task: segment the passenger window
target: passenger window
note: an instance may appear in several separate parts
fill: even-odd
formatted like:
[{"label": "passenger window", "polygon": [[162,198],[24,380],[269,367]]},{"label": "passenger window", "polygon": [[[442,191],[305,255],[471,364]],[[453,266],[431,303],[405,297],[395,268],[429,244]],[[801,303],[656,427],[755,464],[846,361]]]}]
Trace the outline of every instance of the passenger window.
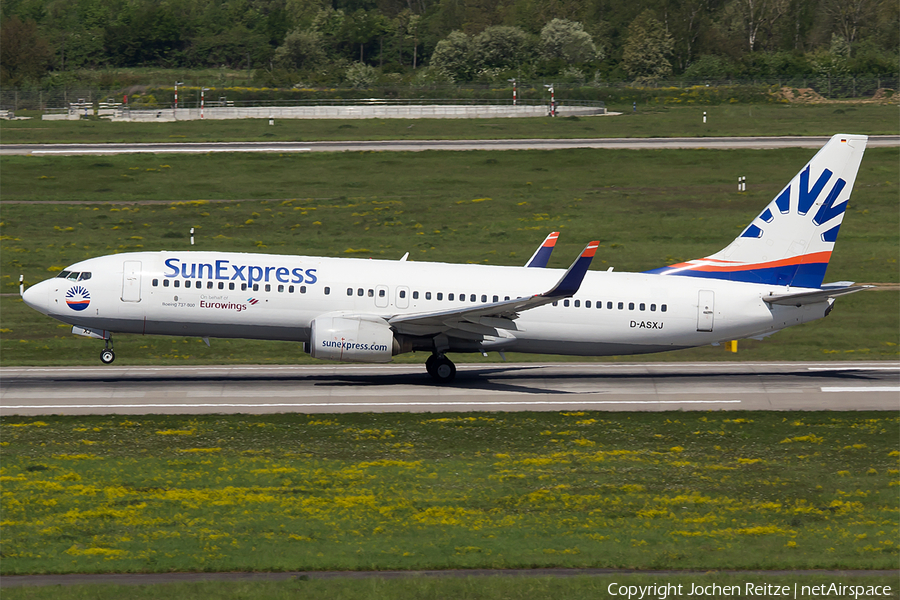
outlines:
[{"label": "passenger window", "polygon": [[651,312],[655,312],[656,310],[656,304],[650,304],[650,310]]},{"label": "passenger window", "polygon": [[214,285],[214,283],[213,281],[209,281],[208,283],[207,281],[207,289],[213,289]]},{"label": "passenger window", "polygon": [[432,296],[431,292],[426,292],[425,295],[425,299],[427,300],[431,300],[431,296]]},{"label": "passenger window", "polygon": [[241,291],[246,291],[247,289],[247,285],[246,283],[242,283],[241,286]]},{"label": "passenger window", "polygon": [[93,273],[89,272],[82,272],[79,277],[79,281],[83,281],[91,279]]},{"label": "passenger window", "polygon": [[326,295],[330,295],[330,287],[327,287],[327,285],[324,289],[324,294]]},{"label": "passenger window", "polygon": [[640,303],[639,305],[639,309],[640,311],[644,311],[645,309],[645,303]]},{"label": "passenger window", "polygon": [[419,297],[419,293],[418,291],[414,291],[412,294],[412,298],[414,299],[418,299]]},{"label": "passenger window", "polygon": [[190,288],[191,286],[191,282],[190,280],[186,280],[185,283],[185,288]]},{"label": "passenger window", "polygon": [[453,301],[454,299],[454,295],[453,293],[449,293],[448,296],[448,301]]},{"label": "passenger window", "polygon": [[476,296],[475,294],[471,294],[470,297],[470,302],[476,302]]},{"label": "passenger window", "polygon": [[255,284],[255,282],[252,287],[253,292],[254,291],[258,291],[259,289],[259,284]]},{"label": "passenger window", "polygon": [[295,286],[291,285],[288,288],[288,293],[294,293],[295,291]]},{"label": "passenger window", "polygon": [[624,303],[622,302],[618,302],[617,307],[620,310],[624,309]]},{"label": "passenger window", "polygon": [[271,291],[271,284],[265,284],[265,286],[264,290],[267,292]]},{"label": "passenger window", "polygon": [[487,301],[487,295],[484,295],[484,293],[481,297],[481,301],[482,303],[486,303]]},{"label": "passenger window", "polygon": [[667,310],[667,306],[666,304],[662,304],[660,308],[661,308],[661,312],[666,312]]},{"label": "passenger window", "polygon": [[492,298],[492,301],[495,303],[499,301],[499,297],[496,295],[495,294]]},{"label": "passenger window", "polygon": [[180,281],[178,280],[174,280],[173,284],[175,288],[179,288],[180,286]]},{"label": "passenger window", "polygon": [[229,284],[229,290],[234,290],[235,288],[235,283],[231,282]]},{"label": "passenger window", "polygon": [[591,308],[591,302],[592,301],[588,300],[586,301],[585,302],[585,307],[587,308]]},{"label": "passenger window", "polygon": [[634,306],[635,306],[633,302],[630,302],[628,306],[629,311],[630,310],[634,310]]},{"label": "passenger window", "polygon": [[374,291],[373,289],[369,289],[367,293],[368,297],[370,297],[370,298],[374,297]]},{"label": "passenger window", "polygon": [[351,296],[353,295],[353,291],[352,288],[347,288],[347,296]]},{"label": "passenger window", "polygon": [[163,287],[169,287],[169,281],[168,279],[164,279],[163,282]]},{"label": "passenger window", "polygon": [[365,295],[363,294],[365,293],[363,288],[358,288],[357,292],[357,296],[361,297]]},{"label": "passenger window", "polygon": [[377,292],[379,292],[379,297],[382,298],[386,296],[386,291],[383,289],[381,289]]},{"label": "passenger window", "polygon": [[277,291],[280,292],[284,292],[284,285],[278,285]]},{"label": "passenger window", "polygon": [[439,292],[436,295],[436,299],[439,301],[443,300],[443,293]]},{"label": "passenger window", "polygon": [[558,301],[554,301],[551,305],[555,307],[558,306]]},{"label": "passenger window", "polygon": [[401,290],[399,293],[399,297],[402,298],[406,298],[406,292],[405,290]]},{"label": "passenger window", "polygon": [[570,305],[570,301],[569,299],[565,299],[563,302],[564,307],[569,307]]},{"label": "passenger window", "polygon": [[509,296],[505,296],[504,299],[506,301],[510,300],[510,297]]},{"label": "passenger window", "polygon": [[218,287],[219,290],[223,290],[224,288],[224,282],[219,282],[217,287]]},{"label": "passenger window", "polygon": [[300,290],[299,290],[301,294],[305,294],[306,292],[306,286],[300,286]]},{"label": "passenger window", "polygon": [[153,279],[152,282],[152,286],[157,288],[159,281],[158,279]]},{"label": "passenger window", "polygon": [[612,309],[613,307],[613,303],[611,302],[607,302],[607,309]]},{"label": "passenger window", "polygon": [[580,300],[575,300],[574,302],[574,306],[576,307],[580,307]]}]

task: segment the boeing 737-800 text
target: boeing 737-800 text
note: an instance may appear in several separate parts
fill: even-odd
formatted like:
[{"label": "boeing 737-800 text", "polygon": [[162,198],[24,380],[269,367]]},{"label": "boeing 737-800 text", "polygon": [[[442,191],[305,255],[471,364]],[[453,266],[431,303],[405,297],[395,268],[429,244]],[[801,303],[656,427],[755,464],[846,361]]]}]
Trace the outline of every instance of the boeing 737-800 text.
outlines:
[{"label": "boeing 737-800 text", "polygon": [[559,233],[551,233],[525,267],[376,260],[220,252],[144,252],[110,255],[81,261],[66,268],[58,276],[31,286],[22,294],[28,306],[73,326],[74,333],[107,341],[100,360],[110,364],[114,358],[112,333],[259,339],[298,341],[314,358],[381,364],[406,351],[429,351],[426,369],[438,382],[451,382],[456,368],[445,355],[450,352],[510,351],[592,356],[638,354],[699,346],[726,340],[763,337],[789,326],[822,318],[831,311],[835,297],[863,289],[848,282],[823,286],[824,276],[866,145],[865,135],[835,135],[729,246],[710,256],[641,273],[587,271],[598,245],[591,241],[567,271],[544,268]]}]

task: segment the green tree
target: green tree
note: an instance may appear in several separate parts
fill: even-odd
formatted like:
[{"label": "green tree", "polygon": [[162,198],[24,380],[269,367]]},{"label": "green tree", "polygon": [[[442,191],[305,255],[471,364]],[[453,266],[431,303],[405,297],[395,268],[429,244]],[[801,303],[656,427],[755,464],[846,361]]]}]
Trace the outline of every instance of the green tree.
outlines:
[{"label": "green tree", "polygon": [[454,80],[463,81],[469,80],[474,72],[471,58],[472,50],[472,41],[466,34],[460,31],[452,31],[449,35],[438,43],[431,58],[431,64],[451,76]]},{"label": "green tree", "polygon": [[37,27],[34,21],[21,21],[18,16],[13,16],[0,25],[0,84],[11,86],[20,86],[30,81],[35,82],[48,72],[51,56],[51,51],[44,39],[39,35]]},{"label": "green tree", "polygon": [[274,59],[278,66],[289,69],[309,69],[314,68],[326,60],[326,54],[322,34],[314,30],[294,30],[286,36],[283,44],[276,49]]},{"label": "green tree", "polygon": [[671,64],[668,59],[672,52],[674,45],[674,40],[666,31],[662,23],[655,18],[654,13],[647,8],[629,25],[627,39],[624,46],[622,64],[626,72],[632,77],[639,80],[644,79],[654,80],[671,75],[672,69]]},{"label": "green tree", "polygon": [[518,66],[533,56],[534,42],[530,36],[519,27],[503,26],[493,26],[487,28],[472,39],[471,44],[471,55],[476,68],[512,69]]},{"label": "green tree", "polygon": [[567,63],[587,63],[604,58],[598,51],[590,34],[585,31],[581,23],[564,19],[555,18],[542,28],[540,35],[540,55],[545,60],[560,59]]}]

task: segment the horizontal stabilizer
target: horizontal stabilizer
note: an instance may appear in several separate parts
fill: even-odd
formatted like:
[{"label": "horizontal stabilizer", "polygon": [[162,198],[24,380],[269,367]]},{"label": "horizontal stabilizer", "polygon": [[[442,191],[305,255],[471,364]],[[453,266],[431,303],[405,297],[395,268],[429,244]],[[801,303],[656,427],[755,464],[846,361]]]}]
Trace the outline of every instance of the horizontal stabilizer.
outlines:
[{"label": "horizontal stabilizer", "polygon": [[770,305],[781,305],[798,306],[820,303],[839,296],[853,293],[874,287],[865,285],[859,286],[850,285],[845,287],[832,287],[814,291],[791,294],[772,295],[763,297],[763,300]]}]

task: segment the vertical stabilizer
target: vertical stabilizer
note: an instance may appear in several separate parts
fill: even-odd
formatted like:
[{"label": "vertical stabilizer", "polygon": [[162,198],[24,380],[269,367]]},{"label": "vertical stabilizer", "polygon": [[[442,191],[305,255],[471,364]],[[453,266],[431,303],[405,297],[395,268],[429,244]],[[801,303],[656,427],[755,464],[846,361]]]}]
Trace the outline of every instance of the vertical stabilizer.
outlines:
[{"label": "vertical stabilizer", "polygon": [[650,271],[657,274],[699,277],[819,289],[824,277],[866,145],[867,136],[839,134],[833,137],[729,246],[711,256]]}]

